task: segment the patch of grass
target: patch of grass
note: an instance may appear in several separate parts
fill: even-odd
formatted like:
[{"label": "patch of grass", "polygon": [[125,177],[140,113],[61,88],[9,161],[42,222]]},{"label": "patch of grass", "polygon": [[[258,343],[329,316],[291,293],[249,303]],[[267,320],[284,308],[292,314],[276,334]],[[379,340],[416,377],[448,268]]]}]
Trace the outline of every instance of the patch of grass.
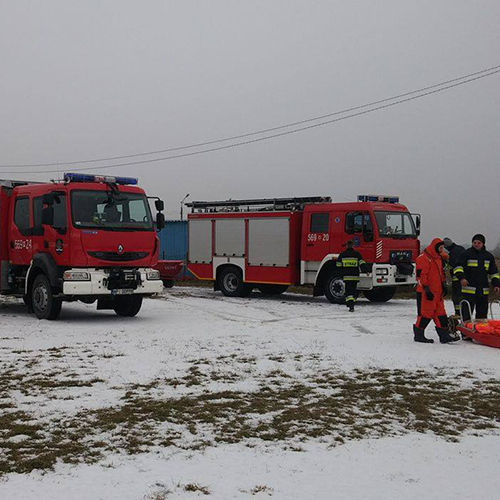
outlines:
[{"label": "patch of grass", "polygon": [[208,487],[206,486],[202,486],[197,483],[189,483],[185,485],[184,485],[183,489],[187,492],[197,492],[201,493],[205,495],[210,495],[211,493]]},{"label": "patch of grass", "polygon": [[[471,373],[466,371],[451,378],[444,369],[431,372],[382,369],[363,370],[357,369],[347,373],[331,369],[323,369],[298,382],[280,370],[256,375],[257,389],[247,392],[226,389],[207,393],[206,388],[213,379],[213,371],[202,372],[199,365],[192,365],[184,376],[173,380],[192,391],[180,397],[165,396],[162,389],[171,384],[171,379],[158,379],[145,384],[128,385],[120,405],[85,411],[69,417],[56,417],[42,425],[30,414],[17,408],[14,400],[8,397],[9,390],[30,383],[29,379],[13,372],[9,380],[4,379],[9,389],[0,385],[0,397],[3,410],[0,416],[0,473],[25,472],[35,469],[51,469],[57,461],[73,463],[98,461],[106,452],[136,454],[158,447],[174,446],[195,451],[221,443],[236,443],[275,442],[295,451],[304,451],[297,443],[321,437],[330,446],[338,446],[350,440],[399,435],[409,432],[432,433],[454,443],[463,433],[480,434],[500,428],[500,381],[496,379],[482,380],[471,378]],[[38,377],[31,381],[32,386],[45,388],[84,387],[99,380],[53,380],[51,384]]]},{"label": "patch of grass", "polygon": [[274,491],[274,489],[269,487],[265,485],[256,485],[255,487],[250,490],[250,494],[255,495],[261,493],[266,493],[271,496]]},{"label": "patch of grass", "polygon": [[144,497],[144,500],[166,500],[167,498],[172,492],[169,488],[162,487],[161,488],[148,494]]}]

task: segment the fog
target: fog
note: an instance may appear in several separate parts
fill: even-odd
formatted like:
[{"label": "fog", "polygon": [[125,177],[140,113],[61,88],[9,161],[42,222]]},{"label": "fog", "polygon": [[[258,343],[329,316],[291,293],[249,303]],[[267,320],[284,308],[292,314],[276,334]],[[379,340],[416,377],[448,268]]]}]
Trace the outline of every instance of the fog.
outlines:
[{"label": "fog", "polygon": [[[475,2],[457,0],[383,1],[219,1],[45,1],[2,0],[0,22],[0,161],[2,165],[64,162],[141,153],[220,139],[323,115],[421,88],[500,64],[500,1]],[[59,177],[48,169],[63,172],[83,168],[88,172],[137,176],[148,193],[165,199],[167,218],[179,218],[180,201],[189,192],[191,200],[328,195],[339,201],[354,200],[359,193],[397,194],[410,210],[422,214],[422,240],[446,236],[467,244],[474,233],[483,232],[491,249],[499,239],[500,187],[500,73],[471,83],[393,107],[294,134],[229,149],[153,163],[99,170],[104,166],[128,160],[55,167],[0,167],[0,178],[46,180]],[[184,150],[155,157],[192,151]]]}]

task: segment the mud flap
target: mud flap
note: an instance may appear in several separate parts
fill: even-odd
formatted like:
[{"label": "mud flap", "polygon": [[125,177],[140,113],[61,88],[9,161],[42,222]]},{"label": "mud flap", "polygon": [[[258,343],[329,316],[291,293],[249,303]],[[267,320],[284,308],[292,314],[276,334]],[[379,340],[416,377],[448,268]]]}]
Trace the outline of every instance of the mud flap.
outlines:
[{"label": "mud flap", "polygon": [[98,299],[97,304],[97,310],[113,310],[115,305],[113,297],[102,297]]}]

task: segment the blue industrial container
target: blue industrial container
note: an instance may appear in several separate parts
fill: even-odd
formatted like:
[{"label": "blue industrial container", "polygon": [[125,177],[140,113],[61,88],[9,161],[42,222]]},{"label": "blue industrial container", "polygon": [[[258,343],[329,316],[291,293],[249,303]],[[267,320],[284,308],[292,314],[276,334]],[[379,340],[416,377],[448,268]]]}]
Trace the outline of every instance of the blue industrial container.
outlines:
[{"label": "blue industrial container", "polygon": [[167,220],[164,228],[158,234],[160,242],[160,247],[159,256],[160,260],[182,260],[184,263],[184,267],[181,274],[185,277],[192,277],[190,273],[187,270],[187,251],[188,247],[187,242],[188,238],[187,229],[187,221],[181,220]]}]

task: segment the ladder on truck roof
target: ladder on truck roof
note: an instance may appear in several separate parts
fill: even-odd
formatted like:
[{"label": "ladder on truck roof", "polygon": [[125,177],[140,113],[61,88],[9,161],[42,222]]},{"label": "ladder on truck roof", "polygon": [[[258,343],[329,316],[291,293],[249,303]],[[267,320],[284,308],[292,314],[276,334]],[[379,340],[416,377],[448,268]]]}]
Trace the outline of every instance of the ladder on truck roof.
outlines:
[{"label": "ladder on truck roof", "polygon": [[313,197],[274,198],[264,199],[231,200],[221,201],[194,201],[186,204],[186,206],[192,209],[192,212],[238,212],[261,211],[295,210],[299,211],[303,210],[305,205],[319,203],[331,203],[331,197],[324,197],[317,196]]},{"label": "ladder on truck roof", "polygon": [[41,184],[44,182],[36,181],[25,181],[6,179],[0,179],[0,187],[11,188],[31,184]]}]

